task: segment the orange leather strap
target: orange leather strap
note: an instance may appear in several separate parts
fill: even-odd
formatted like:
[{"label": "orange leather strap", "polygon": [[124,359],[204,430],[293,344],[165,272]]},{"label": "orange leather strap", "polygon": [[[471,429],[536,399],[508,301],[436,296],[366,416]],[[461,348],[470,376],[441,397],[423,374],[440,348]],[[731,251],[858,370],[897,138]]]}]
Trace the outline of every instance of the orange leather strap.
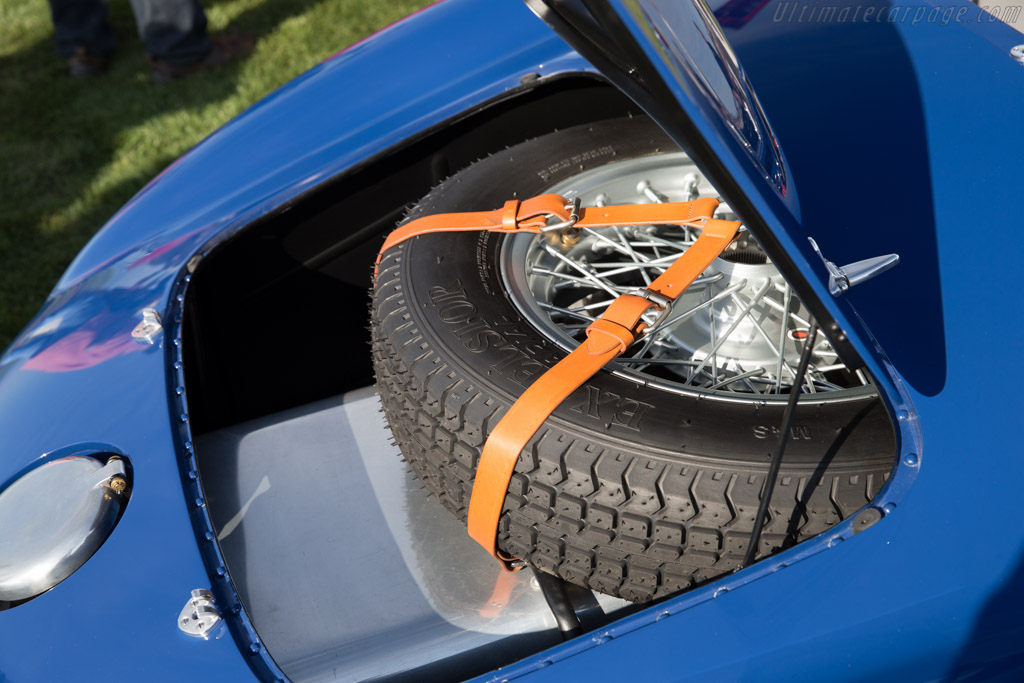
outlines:
[{"label": "orange leather strap", "polygon": [[[395,245],[418,235],[439,232],[486,231],[506,233],[524,232],[539,233],[546,227],[549,217],[561,222],[568,222],[572,215],[572,208],[561,195],[545,194],[522,201],[510,200],[500,209],[488,212],[471,212],[428,215],[409,222],[390,233],[378,255],[375,270],[383,253]],[[701,228],[704,219],[710,218],[719,203],[715,198],[703,198],[690,202],[596,207],[579,209],[573,227],[580,229],[621,225],[650,224],[675,224]]]},{"label": "orange leather strap", "polygon": [[[622,354],[643,333],[642,315],[650,309],[664,310],[664,306],[642,296],[625,294],[620,296],[586,330],[587,340],[535,381],[518,399],[490,433],[478,463],[468,513],[468,531],[470,536],[488,550],[508,569],[513,568],[509,559],[499,554],[496,544],[498,523],[509,483],[521,451],[551,413],[572,393],[610,361]],[[686,289],[733,240],[739,226],[738,222],[708,219],[696,242],[647,287],[647,291],[665,299],[665,307]]]},{"label": "orange leather strap", "polygon": [[621,354],[644,333],[643,314],[652,309],[662,312],[690,285],[733,240],[740,223],[711,218],[719,202],[711,197],[690,202],[612,206],[575,209],[559,195],[547,194],[522,201],[512,200],[496,211],[430,215],[407,223],[390,234],[378,255],[377,264],[386,250],[403,241],[422,234],[453,231],[542,232],[550,218],[575,229],[627,225],[668,224],[685,225],[702,229],[696,242],[640,293],[620,295],[586,330],[587,340],[533,383],[511,407],[489,435],[478,463],[468,513],[468,534],[498,559],[507,570],[513,568],[511,559],[502,555],[496,546],[498,522],[514,467],[523,448],[557,406],[606,364]]}]

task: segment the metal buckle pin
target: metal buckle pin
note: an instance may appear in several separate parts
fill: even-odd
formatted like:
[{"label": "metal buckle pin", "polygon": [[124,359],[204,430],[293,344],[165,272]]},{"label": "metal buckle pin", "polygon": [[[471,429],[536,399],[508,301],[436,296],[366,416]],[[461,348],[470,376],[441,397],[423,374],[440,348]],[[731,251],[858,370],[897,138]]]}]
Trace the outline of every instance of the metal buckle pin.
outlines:
[{"label": "metal buckle pin", "polygon": [[581,200],[577,196],[572,202],[565,205],[566,210],[570,210],[570,215],[567,220],[557,223],[545,226],[539,230],[543,233],[556,231],[573,228],[579,219],[579,214],[581,206]]}]

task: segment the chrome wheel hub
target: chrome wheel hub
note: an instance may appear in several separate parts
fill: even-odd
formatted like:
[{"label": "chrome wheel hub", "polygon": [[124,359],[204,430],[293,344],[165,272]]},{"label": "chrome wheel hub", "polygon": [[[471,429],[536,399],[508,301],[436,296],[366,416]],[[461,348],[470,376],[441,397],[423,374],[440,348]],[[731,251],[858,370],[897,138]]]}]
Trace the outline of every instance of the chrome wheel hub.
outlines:
[{"label": "chrome wheel hub", "polygon": [[[808,312],[753,237],[742,228],[739,239],[672,305],[671,312],[616,362],[619,371],[672,390],[748,399],[779,400],[793,389],[794,372],[810,326]],[[556,233],[511,236],[504,244],[501,259],[502,274],[515,305],[543,334],[570,351],[582,340],[587,325],[619,295],[649,284],[695,241],[700,231],[679,226],[649,225],[582,230],[578,241],[564,240]],[[580,174],[549,189],[570,199],[580,198],[583,206],[689,200],[718,194],[683,152],[645,157],[614,163]],[[866,376],[846,370],[827,340],[819,335],[801,392],[827,395],[818,398],[836,400],[870,390]],[[723,203],[715,214],[717,218],[736,219],[729,207]]]}]

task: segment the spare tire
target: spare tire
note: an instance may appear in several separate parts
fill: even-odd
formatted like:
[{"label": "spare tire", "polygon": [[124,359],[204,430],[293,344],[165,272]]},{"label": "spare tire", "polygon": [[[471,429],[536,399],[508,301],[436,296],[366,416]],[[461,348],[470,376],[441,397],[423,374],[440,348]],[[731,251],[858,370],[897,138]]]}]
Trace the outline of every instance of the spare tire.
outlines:
[{"label": "spare tire", "polygon": [[[693,290],[705,302],[646,353],[650,362],[628,361],[603,370],[563,402],[526,446],[515,467],[498,530],[498,548],[568,581],[633,601],[648,601],[707,581],[737,568],[745,552],[790,385],[783,381],[800,350],[802,309],[749,235]],[[490,233],[428,234],[398,244],[383,255],[372,296],[373,359],[383,408],[397,443],[414,472],[449,511],[465,521],[477,463],[489,432],[525,388],[564,356],[589,315],[617,290],[633,285],[671,257],[673,239],[685,246],[687,238],[665,225],[629,233],[613,230],[571,247],[545,236],[504,236]],[[611,203],[690,198],[713,191],[675,145],[647,118],[629,118],[566,129],[521,144],[473,164],[437,186],[410,212],[407,221],[426,214],[495,209],[508,200],[553,191]],[[810,383],[805,384],[758,553],[759,558],[822,532],[868,504],[892,470],[896,444],[888,414],[864,375],[845,372],[824,341]],[[779,360],[757,360],[773,347]]]}]

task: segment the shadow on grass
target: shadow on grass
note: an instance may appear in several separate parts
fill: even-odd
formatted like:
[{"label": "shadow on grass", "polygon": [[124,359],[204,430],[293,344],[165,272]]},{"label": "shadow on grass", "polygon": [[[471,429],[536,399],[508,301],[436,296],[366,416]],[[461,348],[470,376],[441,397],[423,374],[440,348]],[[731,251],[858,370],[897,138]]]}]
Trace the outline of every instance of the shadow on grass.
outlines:
[{"label": "shadow on grass", "polygon": [[[239,77],[245,61],[168,84],[152,84],[148,63],[128,3],[111,3],[110,18],[119,46],[107,75],[90,79],[68,79],[64,64],[56,55],[51,32],[12,54],[0,56],[0,348],[5,347],[35,313],[69,262],[106,220],[163,168],[220,125],[238,108]],[[323,0],[291,0],[287,3],[263,2],[242,12],[227,28],[246,30],[259,40],[288,18],[304,13]],[[257,84],[264,92],[278,85],[279,74],[270,68],[266,84]],[[208,0],[206,7],[215,7],[219,0]]]}]

